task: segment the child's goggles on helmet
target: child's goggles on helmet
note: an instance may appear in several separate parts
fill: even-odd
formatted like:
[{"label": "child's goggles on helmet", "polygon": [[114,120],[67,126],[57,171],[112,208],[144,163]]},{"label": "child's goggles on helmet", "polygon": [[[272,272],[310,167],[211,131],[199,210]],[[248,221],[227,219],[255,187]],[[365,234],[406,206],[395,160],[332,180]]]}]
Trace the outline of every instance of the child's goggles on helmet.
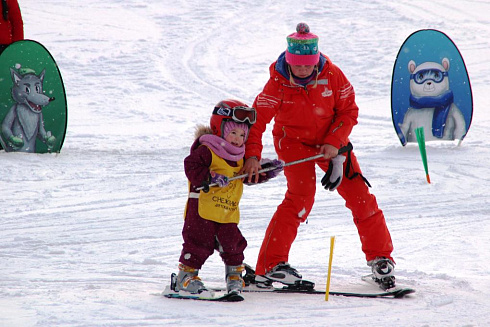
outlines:
[{"label": "child's goggles on helmet", "polygon": [[424,69],[410,75],[410,79],[413,79],[415,83],[419,84],[423,84],[425,82],[429,80],[431,80],[437,83],[439,83],[449,74],[446,72],[442,72],[441,70],[435,69]]},{"label": "child's goggles on helmet", "polygon": [[238,106],[231,108],[215,107],[213,113],[214,114],[229,117],[235,122],[239,123],[243,123],[247,122],[251,125],[256,122],[256,112],[255,108],[251,107]]}]

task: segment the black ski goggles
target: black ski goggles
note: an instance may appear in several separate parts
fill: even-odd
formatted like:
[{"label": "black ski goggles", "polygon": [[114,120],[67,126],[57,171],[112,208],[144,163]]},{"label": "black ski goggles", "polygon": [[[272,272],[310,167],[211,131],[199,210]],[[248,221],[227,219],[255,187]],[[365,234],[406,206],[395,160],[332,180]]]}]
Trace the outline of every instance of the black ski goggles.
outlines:
[{"label": "black ski goggles", "polygon": [[235,106],[237,107],[229,108],[215,107],[213,114],[215,114],[232,118],[234,122],[240,123],[244,123],[248,121],[249,124],[254,124],[256,121],[256,112],[255,108],[251,107],[239,106]]}]

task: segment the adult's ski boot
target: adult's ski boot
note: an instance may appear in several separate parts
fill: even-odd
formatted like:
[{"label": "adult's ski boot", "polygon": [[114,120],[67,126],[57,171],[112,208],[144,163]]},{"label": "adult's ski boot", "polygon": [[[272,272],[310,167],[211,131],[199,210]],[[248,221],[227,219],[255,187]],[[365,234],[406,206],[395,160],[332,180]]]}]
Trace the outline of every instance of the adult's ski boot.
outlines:
[{"label": "adult's ski boot", "polygon": [[374,281],[379,284],[380,287],[385,290],[391,288],[395,287],[394,265],[393,261],[387,258],[381,257],[377,257],[377,258],[368,262],[368,266],[371,266],[373,277],[372,275]]},{"label": "adult's ski boot", "polygon": [[296,269],[290,266],[290,264],[286,262],[282,262],[275,266],[272,270],[268,272],[264,275],[256,275],[254,280],[257,287],[260,288],[270,288],[274,282],[278,282],[284,285],[284,289],[300,291],[305,291],[312,290],[315,285],[313,282],[302,279],[302,275],[298,273]]}]

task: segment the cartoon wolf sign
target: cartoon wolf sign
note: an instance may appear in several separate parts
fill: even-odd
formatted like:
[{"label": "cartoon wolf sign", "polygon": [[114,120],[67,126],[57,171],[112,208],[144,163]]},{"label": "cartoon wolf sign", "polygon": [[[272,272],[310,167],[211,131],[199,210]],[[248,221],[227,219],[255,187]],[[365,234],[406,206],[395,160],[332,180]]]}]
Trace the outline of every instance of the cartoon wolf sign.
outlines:
[{"label": "cartoon wolf sign", "polygon": [[47,105],[54,99],[47,96],[43,93],[43,82],[45,74],[45,69],[37,76],[34,71],[29,70],[23,74],[16,72],[14,69],[10,68],[13,83],[12,92],[12,97],[15,102],[4,118],[1,127],[3,144],[7,152],[17,151],[22,152],[36,152],[36,139],[39,139],[47,145],[49,151],[51,151],[55,143],[56,139],[50,131],[46,132],[42,112],[42,108]]},{"label": "cartoon wolf sign", "polygon": [[63,143],[66,130],[66,100],[64,88],[58,68],[48,51],[41,45],[35,41],[24,40],[9,45],[0,56],[0,121],[1,125],[0,142],[6,152],[29,152],[34,153],[59,152]]},{"label": "cartoon wolf sign", "polygon": [[471,87],[464,62],[458,50],[452,41],[444,33],[434,30],[422,30],[414,33],[404,42],[397,57],[393,73],[392,88],[392,114],[394,127],[403,146],[410,142],[417,142],[415,130],[420,127],[424,127],[426,141],[441,140],[453,140],[457,139],[461,142],[468,132],[471,122],[473,109]]}]

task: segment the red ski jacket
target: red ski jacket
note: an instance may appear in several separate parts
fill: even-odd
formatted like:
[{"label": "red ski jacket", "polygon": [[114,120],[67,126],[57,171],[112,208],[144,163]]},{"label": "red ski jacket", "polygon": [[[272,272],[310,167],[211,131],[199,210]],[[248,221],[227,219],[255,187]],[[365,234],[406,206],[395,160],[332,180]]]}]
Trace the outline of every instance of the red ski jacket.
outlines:
[{"label": "red ski jacket", "polygon": [[6,0],[8,11],[7,20],[3,17],[4,9],[2,3],[0,0],[0,44],[10,44],[17,41],[24,39],[23,22],[21,12],[17,0]]},{"label": "red ski jacket", "polygon": [[246,145],[246,152],[245,159],[254,156],[260,159],[263,146],[262,137],[267,125],[274,118],[275,122],[272,133],[275,140],[279,140],[279,146],[282,139],[289,138],[297,140],[306,145],[314,147],[329,144],[340,148],[350,143],[348,138],[353,128],[357,123],[358,108],[355,102],[355,94],[352,86],[341,70],[322,54],[320,58],[319,69],[316,77],[305,86],[294,84],[287,77],[287,71],[283,53],[270,67],[270,78],[263,90],[255,99],[253,106],[257,111],[257,122],[252,126]]}]

